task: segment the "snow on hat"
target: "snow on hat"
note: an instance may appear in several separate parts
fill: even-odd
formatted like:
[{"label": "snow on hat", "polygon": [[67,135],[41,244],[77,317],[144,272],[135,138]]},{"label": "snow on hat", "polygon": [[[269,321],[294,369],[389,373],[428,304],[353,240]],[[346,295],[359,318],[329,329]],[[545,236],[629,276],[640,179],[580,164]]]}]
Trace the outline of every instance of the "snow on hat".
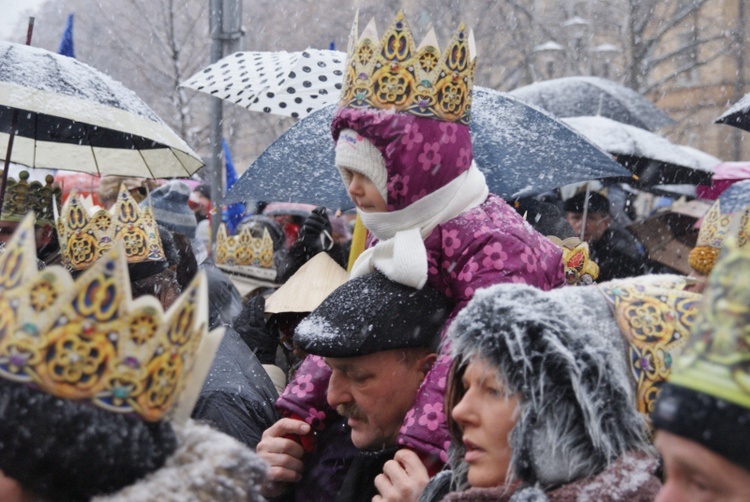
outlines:
[{"label": "snow on hat", "polygon": [[747,446],[750,439],[750,373],[747,362],[750,358],[750,345],[748,341],[748,306],[750,302],[750,290],[746,279],[750,274],[750,247],[740,247],[731,237],[723,254],[709,276],[700,312],[693,326],[693,335],[682,357],[676,360],[675,368],[657,401],[652,417],[654,426],[700,444],[750,472],[750,450]]},{"label": "snow on hat", "polygon": [[[191,192],[188,185],[180,181],[171,181],[161,186],[152,192],[150,196],[154,216],[158,223],[172,231],[181,233],[191,239],[195,238],[195,234],[197,225],[197,221],[193,212],[188,205],[188,199]],[[145,207],[150,203],[146,200],[141,202],[141,207]]]},{"label": "snow on hat", "polygon": [[418,290],[392,281],[378,271],[348,281],[333,292],[306,318],[296,327],[294,339],[301,349],[308,353],[325,357],[356,357],[387,350],[417,347],[437,347],[443,326],[451,309],[448,300],[434,289],[427,287]]},{"label": "snow on hat", "polygon": [[449,335],[455,371],[463,369],[477,355],[495,368],[510,391],[519,397],[520,413],[510,436],[513,475],[530,484],[540,483],[545,487],[572,481],[598,473],[610,462],[629,450],[650,450],[646,416],[668,373],[672,358],[682,348],[701,296],[683,291],[684,278],[677,276],[645,276],[580,288],[567,287],[545,292],[527,285],[503,284],[480,290],[452,324]]},{"label": "snow on hat", "polygon": [[366,138],[351,129],[344,129],[340,132],[335,149],[335,163],[347,188],[351,180],[351,175],[347,171],[356,171],[370,179],[375,185],[384,201],[387,201],[387,190],[386,186],[387,172],[384,160],[379,150]]}]

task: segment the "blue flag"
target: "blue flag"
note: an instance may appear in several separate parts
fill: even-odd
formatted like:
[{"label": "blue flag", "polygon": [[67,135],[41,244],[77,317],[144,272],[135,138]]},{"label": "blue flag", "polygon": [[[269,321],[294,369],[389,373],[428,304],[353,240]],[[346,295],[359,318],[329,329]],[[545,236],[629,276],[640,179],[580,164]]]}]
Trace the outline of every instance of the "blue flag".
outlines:
[{"label": "blue flag", "polygon": [[59,54],[73,58],[75,58],[74,50],[73,35],[73,23],[74,15],[72,12],[68,17],[67,24],[60,43],[58,51]]},{"label": "blue flag", "polygon": [[[236,226],[241,220],[245,210],[243,203],[236,203],[224,207],[222,210],[222,221],[225,223],[230,234],[234,234]],[[237,180],[237,176],[227,142],[222,137],[222,144],[225,160],[226,182],[226,192],[228,192]]]}]

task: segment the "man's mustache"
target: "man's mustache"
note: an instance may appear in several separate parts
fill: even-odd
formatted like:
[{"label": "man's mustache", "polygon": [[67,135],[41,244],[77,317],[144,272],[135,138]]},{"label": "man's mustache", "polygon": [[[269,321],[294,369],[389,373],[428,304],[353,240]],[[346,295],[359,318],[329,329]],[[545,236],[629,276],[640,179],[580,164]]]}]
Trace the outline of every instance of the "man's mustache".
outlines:
[{"label": "man's mustache", "polygon": [[346,418],[350,418],[362,422],[367,423],[367,418],[365,414],[357,407],[355,403],[345,403],[347,404],[342,404],[336,407],[336,411],[342,416]]}]

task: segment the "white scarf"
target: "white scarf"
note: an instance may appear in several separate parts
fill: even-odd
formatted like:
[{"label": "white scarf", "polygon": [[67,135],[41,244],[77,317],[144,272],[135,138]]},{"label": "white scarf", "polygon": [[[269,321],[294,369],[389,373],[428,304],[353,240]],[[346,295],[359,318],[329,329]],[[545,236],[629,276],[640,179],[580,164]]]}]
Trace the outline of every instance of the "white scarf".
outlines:
[{"label": "white scarf", "polygon": [[364,275],[377,269],[392,280],[419,289],[425,285],[428,277],[427,251],[423,241],[433,230],[436,226],[454,218],[460,214],[483,203],[487,198],[489,191],[483,174],[473,162],[468,170],[443,187],[400,210],[391,212],[364,213],[360,211],[359,215],[364,225],[380,241],[374,246],[364,251],[357,259],[352,269],[351,278]]}]

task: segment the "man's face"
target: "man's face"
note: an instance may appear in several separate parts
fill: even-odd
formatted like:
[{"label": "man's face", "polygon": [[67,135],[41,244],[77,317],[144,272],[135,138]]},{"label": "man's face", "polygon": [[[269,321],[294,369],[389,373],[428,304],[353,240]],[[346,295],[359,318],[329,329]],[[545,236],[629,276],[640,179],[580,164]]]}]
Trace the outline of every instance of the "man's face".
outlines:
[{"label": "man's face", "polygon": [[[592,242],[600,239],[609,226],[611,219],[609,215],[605,213],[588,213],[584,231],[583,241]],[[572,227],[577,237],[580,237],[581,231],[583,224],[583,213],[571,212],[566,212],[566,218]]]},{"label": "man's face", "polygon": [[685,502],[722,500],[728,502],[747,500],[750,493],[750,472],[709,450],[699,444],[676,435],[660,430],[656,436],[655,444],[664,459],[665,482],[657,498],[657,502],[679,501]]},{"label": "man's face", "polygon": [[428,354],[418,349],[396,349],[350,358],[325,358],[326,363],[332,370],[327,396],[328,402],[343,416],[348,418],[353,444],[358,448],[364,450],[377,450],[387,446],[395,445],[399,430],[407,412],[413,405],[416,394],[425,374],[437,356],[433,353]]}]

